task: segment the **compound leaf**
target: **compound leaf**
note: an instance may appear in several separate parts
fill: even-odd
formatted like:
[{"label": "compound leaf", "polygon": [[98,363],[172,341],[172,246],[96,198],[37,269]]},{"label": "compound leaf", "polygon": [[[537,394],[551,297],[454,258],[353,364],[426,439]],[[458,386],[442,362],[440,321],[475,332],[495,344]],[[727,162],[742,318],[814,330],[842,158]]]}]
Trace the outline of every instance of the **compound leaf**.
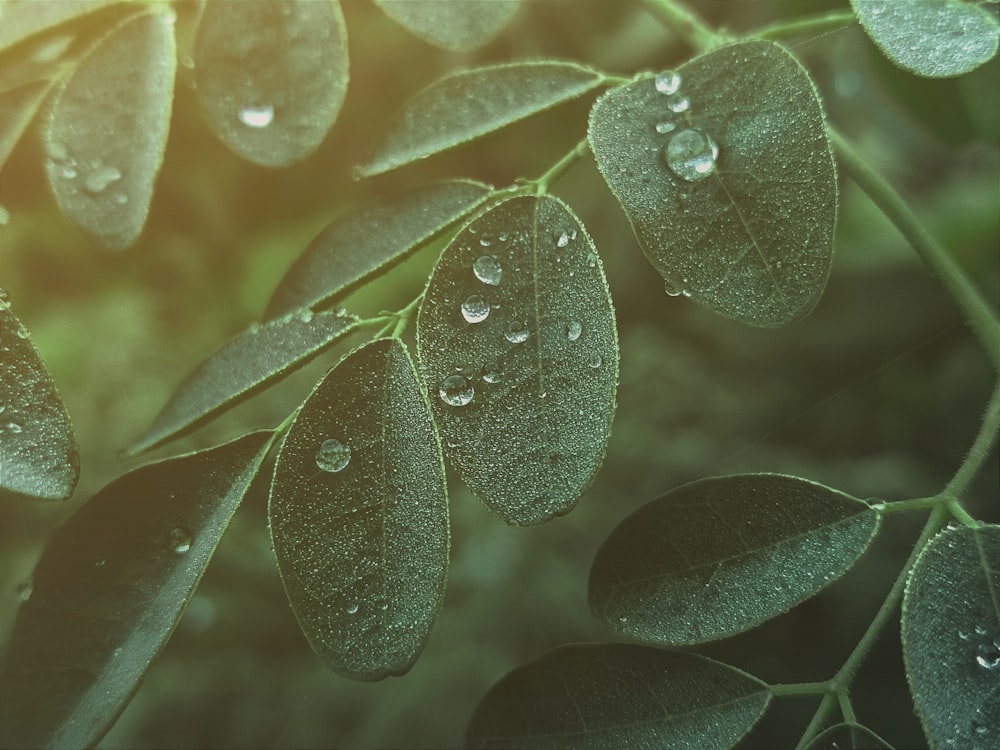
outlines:
[{"label": "compound leaf", "polygon": [[331,670],[355,679],[372,680],[405,673],[416,661],[443,600],[449,553],[449,533],[446,488],[440,446],[411,358],[401,341],[383,338],[359,348],[338,364],[317,386],[301,408],[287,434],[278,457],[270,496],[269,517],[273,545],[289,601],[309,642]]},{"label": "compound leaf", "polygon": [[841,723],[828,728],[815,738],[806,746],[805,750],[893,750],[891,745],[866,727],[853,723]]},{"label": "compound leaf", "polygon": [[376,4],[391,18],[415,35],[431,44],[452,51],[469,51],[487,43],[499,33],[518,9],[521,0],[493,0],[487,3],[476,0],[375,0]]},{"label": "compound leaf", "polygon": [[446,441],[447,453],[470,488],[507,523],[525,525],[538,524],[572,509],[602,463],[614,413],[618,374],[618,346],[614,313],[601,263],[587,231],[564,203],[550,196],[524,196],[508,199],[489,208],[464,228],[443,252],[431,276],[417,319],[417,339],[419,356],[435,419]]},{"label": "compound leaf", "polygon": [[477,707],[466,733],[469,746],[481,748],[565,748],[602,750],[609,748],[713,750],[733,747],[762,717],[771,697],[766,684],[747,673],[698,655],[627,644],[574,644],[559,647],[510,672],[493,686]]},{"label": "compound leaf", "polygon": [[752,474],[704,479],[682,486],[647,504],[624,520],[603,543],[592,565],[589,586],[590,607],[618,631],[641,640],[667,644],[691,644],[717,639],[747,630],[805,600],[845,573],[865,550],[877,531],[879,515],[866,503],[805,479],[774,474]]},{"label": "compound leaf", "polygon": [[799,320],[813,309],[825,286],[831,263],[837,202],[835,169],[818,93],[807,71],[787,50],[771,41],[749,41],[730,45],[697,57],[678,69],[609,90],[595,105],[590,116],[589,139],[603,177],[623,207],[646,257],[664,278],[668,295],[682,294],[726,316],[751,325],[773,327]]}]

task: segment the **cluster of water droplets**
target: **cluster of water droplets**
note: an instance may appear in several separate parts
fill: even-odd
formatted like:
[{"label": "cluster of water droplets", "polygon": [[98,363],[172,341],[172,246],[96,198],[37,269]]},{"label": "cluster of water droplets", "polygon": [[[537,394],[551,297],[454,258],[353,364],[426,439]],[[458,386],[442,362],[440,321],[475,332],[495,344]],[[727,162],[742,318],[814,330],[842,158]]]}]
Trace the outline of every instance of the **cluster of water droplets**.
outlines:
[{"label": "cluster of water droplets", "polygon": [[669,70],[661,73],[654,78],[654,86],[657,92],[664,95],[666,112],[655,121],[654,128],[658,134],[670,136],[662,152],[665,163],[678,176],[687,181],[696,182],[706,178],[715,171],[720,148],[711,135],[699,129],[687,127],[685,122],[679,122],[677,116],[686,114],[691,108],[691,99],[682,92],[683,79],[678,72]]},{"label": "cluster of water droplets", "polygon": [[959,631],[958,635],[960,640],[975,643],[974,655],[975,661],[979,668],[991,672],[1000,672],[1000,634],[992,635],[984,625],[976,625],[972,632]]},{"label": "cluster of water droplets", "polygon": [[337,473],[346,468],[351,458],[351,451],[350,446],[330,437],[322,442],[316,452],[315,459],[318,468],[322,471],[330,473]]},{"label": "cluster of water droplets", "polygon": [[[69,182],[92,196],[101,196],[122,179],[124,175],[118,167],[104,163],[99,157],[80,162],[72,156],[65,145],[54,142],[48,145],[48,164],[51,174],[60,179]],[[122,206],[128,202],[128,196],[123,192],[117,191],[111,194],[112,201]]]}]

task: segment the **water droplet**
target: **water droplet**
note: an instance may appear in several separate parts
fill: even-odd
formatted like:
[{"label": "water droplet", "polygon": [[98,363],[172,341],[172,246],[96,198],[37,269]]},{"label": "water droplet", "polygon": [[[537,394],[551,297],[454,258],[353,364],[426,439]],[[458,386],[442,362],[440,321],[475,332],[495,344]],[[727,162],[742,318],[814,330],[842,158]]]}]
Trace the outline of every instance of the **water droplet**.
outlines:
[{"label": "water droplet", "polygon": [[340,472],[349,464],[351,457],[351,451],[349,446],[335,439],[331,438],[323,441],[316,453],[315,460],[318,468],[325,472],[334,473]]},{"label": "water droplet", "polygon": [[476,278],[483,283],[492,286],[498,286],[502,277],[503,270],[500,264],[494,256],[485,255],[478,258],[473,265],[473,271]]},{"label": "water droplet", "polygon": [[347,316],[347,310],[344,306],[340,306],[336,308],[335,313],[336,317],[342,318]]},{"label": "water droplet", "polygon": [[111,166],[100,166],[91,170],[85,177],[83,186],[86,191],[92,194],[98,194],[102,192],[109,186],[122,178],[122,174],[120,170]]},{"label": "water droplet", "polygon": [[985,636],[988,632],[985,626],[981,624],[974,626],[975,633],[981,636]]},{"label": "water droplet", "polygon": [[128,197],[125,193],[118,192],[113,195],[112,199],[115,204],[120,205],[124,205],[128,203]]},{"label": "water droplet", "polygon": [[59,142],[49,142],[47,150],[50,158],[56,161],[65,161],[69,159],[69,153],[67,147],[63,144]]},{"label": "water droplet", "polygon": [[564,331],[566,336],[569,341],[576,341],[580,336],[582,332],[582,325],[577,321],[570,321],[565,324]]},{"label": "water droplet", "polygon": [[503,371],[502,366],[499,361],[494,361],[485,365],[481,370],[481,376],[484,382],[492,384],[502,381],[503,375]]},{"label": "water droplet", "polygon": [[557,247],[562,248],[566,247],[569,243],[570,239],[569,234],[563,231],[558,237],[556,243]]},{"label": "water droplet", "polygon": [[12,421],[7,423],[6,428],[10,433],[15,434],[20,434],[22,431],[22,427],[17,423]]},{"label": "water droplet", "polygon": [[72,179],[76,177],[78,173],[74,167],[67,163],[65,164],[61,164],[57,166],[57,175],[65,179]]},{"label": "water droplet", "polygon": [[387,603],[383,603],[379,606],[382,611],[386,611],[388,609],[388,605]]},{"label": "water droplet", "polygon": [[597,263],[598,257],[593,253],[588,253],[587,259],[587,263],[588,267],[593,268],[597,267]]},{"label": "water droplet", "polygon": [[992,670],[1000,668],[1000,647],[995,643],[982,644],[977,648],[976,661],[983,669]]},{"label": "water droplet", "polygon": [[442,401],[451,406],[462,406],[466,405],[472,401],[474,396],[474,387],[463,375],[454,374],[447,377],[443,380],[439,390],[439,394]]},{"label": "water droplet", "polygon": [[474,294],[466,298],[461,307],[462,316],[468,323],[478,323],[483,321],[489,316],[490,310],[489,305],[480,295]]},{"label": "water droplet", "polygon": [[668,279],[664,281],[664,291],[668,296],[675,297],[680,296],[683,292],[683,288],[679,286],[672,281]]},{"label": "water droplet", "polygon": [[240,110],[238,114],[240,120],[245,126],[256,128],[263,128],[269,126],[272,122],[274,118],[274,110],[272,106],[267,105],[256,107],[247,107]]},{"label": "water droplet", "polygon": [[602,366],[603,362],[602,358],[599,354],[595,354],[591,356],[588,362],[589,366],[594,369],[598,369]]},{"label": "water droplet", "polygon": [[677,114],[685,112],[690,109],[690,100],[688,97],[678,94],[667,97],[666,107],[672,112]]},{"label": "water droplet", "polygon": [[359,610],[359,603],[351,603],[346,609],[347,614],[352,615],[356,614]]},{"label": "water droplet", "polygon": [[664,134],[671,132],[676,129],[676,123],[670,120],[664,120],[656,123],[654,127],[657,133]]},{"label": "water droplet", "polygon": [[479,242],[480,246],[484,247],[488,247],[491,245],[491,241],[489,239],[485,238],[480,238]]},{"label": "water droplet", "polygon": [[311,309],[307,308],[299,312],[299,320],[303,323],[309,324],[313,319],[315,314]]},{"label": "water droplet", "polygon": [[504,334],[505,338],[511,343],[518,344],[525,342],[529,337],[529,332],[527,326],[520,321],[515,320],[510,322],[507,327]]},{"label": "water droplet", "polygon": [[989,733],[989,727],[985,720],[977,716],[972,719],[971,726],[974,732],[980,736],[984,736]]},{"label": "water droplet", "polygon": [[666,163],[675,174],[688,181],[700,181],[715,171],[716,161],[719,152],[717,143],[708,135],[698,130],[683,130],[672,137],[664,152]]},{"label": "water droplet", "polygon": [[20,601],[24,602],[29,599],[33,591],[33,579],[29,579],[18,583],[15,588],[15,593]]},{"label": "water droplet", "polygon": [[672,70],[667,70],[657,75],[654,80],[654,84],[657,91],[663,94],[670,95],[676,94],[682,83],[682,79],[679,73]]},{"label": "water droplet", "polygon": [[94,561],[94,568],[103,568],[106,564],[106,559],[98,557]]},{"label": "water droplet", "polygon": [[169,532],[168,539],[168,547],[177,554],[182,554],[186,553],[191,549],[193,541],[193,537],[190,531],[182,527],[175,527]]}]

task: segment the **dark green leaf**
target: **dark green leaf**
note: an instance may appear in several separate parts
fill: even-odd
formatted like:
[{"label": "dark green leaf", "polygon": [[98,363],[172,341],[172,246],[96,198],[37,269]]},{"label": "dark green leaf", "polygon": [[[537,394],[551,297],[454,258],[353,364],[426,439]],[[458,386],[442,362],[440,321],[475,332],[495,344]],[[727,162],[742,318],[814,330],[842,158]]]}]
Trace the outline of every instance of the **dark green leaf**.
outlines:
[{"label": "dark green leaf", "polygon": [[285,166],[304,159],[318,147],[337,118],[348,84],[348,53],[346,27],[338,0],[271,0],[267,2],[206,2],[195,38],[194,57],[198,97],[209,126],[226,145],[240,156],[259,165],[273,167]]},{"label": "dark green leaf", "polygon": [[370,163],[358,169],[359,176],[369,176],[382,173],[466,142],[586,93],[605,82],[600,72],[573,63],[557,61],[536,61],[512,63],[460,71],[444,77],[424,89],[405,105]]},{"label": "dark green leaf", "polygon": [[418,657],[443,599],[448,562],[449,536],[446,488],[440,446],[408,352],[399,340],[381,339],[355,350],[325,377],[302,406],[281,447],[271,489],[269,516],[273,544],[288,597],[307,639],[331,670],[355,679],[372,680],[405,673]]},{"label": "dark green leaf", "polygon": [[713,750],[732,747],[761,719],[770,699],[767,685],[751,675],[724,664],[697,655],[626,644],[578,644],[558,647],[507,674],[483,698],[470,721],[467,736],[470,746],[486,748],[571,748],[575,750],[621,748],[633,750]]},{"label": "dark green leaf", "polygon": [[435,418],[447,445],[447,452],[469,487],[509,524],[538,524],[572,509],[602,463],[614,413],[618,372],[618,346],[614,313],[602,267],[590,236],[565,204],[553,197],[522,196],[500,202],[475,218],[445,249],[430,279],[417,321],[418,351]]},{"label": "dark green leaf", "polygon": [[680,66],[673,79],[669,72],[612,89],[597,102],[590,115],[589,140],[603,176],[625,210],[645,255],[666,281],[667,294],[686,296],[728,317],[756,326],[780,327],[810,313],[824,289],[830,268],[837,203],[835,170],[818,93],[806,69],[779,44],[751,40],[717,49]]},{"label": "dark green leaf", "polygon": [[951,747],[972,750],[995,748],[1000,732],[1000,526],[988,525],[978,529],[962,528],[948,529],[939,534],[922,551],[910,574],[903,601],[902,626],[903,652],[910,688],[917,711],[932,747]]},{"label": "dark green leaf", "polygon": [[589,592],[591,608],[620,632],[645,641],[672,644],[685,644],[709,641],[745,631],[807,599],[847,571],[868,547],[878,527],[879,516],[865,503],[821,485],[799,478],[774,474],[748,474],[700,480],[678,488],[638,509],[615,529],[597,552],[590,575]]},{"label": "dark green leaf", "polygon": [[865,727],[854,723],[843,723],[830,727],[809,743],[805,750],[893,750],[892,746],[873,732]]},{"label": "dark green leaf", "polygon": [[493,0],[487,3],[476,0],[374,0],[387,15],[417,36],[434,45],[453,51],[468,51],[485,44],[499,33],[518,9],[521,0]]},{"label": "dark green leaf", "polygon": [[54,534],[34,573],[32,593],[19,612],[0,679],[0,746],[7,748],[90,747],[96,743],[120,713],[174,629],[225,530],[268,449],[271,433],[259,431],[219,447],[141,467],[115,480],[89,500]]}]

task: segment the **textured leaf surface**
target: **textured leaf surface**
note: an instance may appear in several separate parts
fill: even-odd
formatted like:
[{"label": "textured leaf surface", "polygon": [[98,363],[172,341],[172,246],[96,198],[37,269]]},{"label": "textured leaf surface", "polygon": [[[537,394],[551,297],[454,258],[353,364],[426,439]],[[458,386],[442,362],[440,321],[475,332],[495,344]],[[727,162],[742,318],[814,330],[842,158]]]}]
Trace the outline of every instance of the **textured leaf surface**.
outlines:
[{"label": "textured leaf surface", "polygon": [[255,164],[271,167],[285,166],[303,159],[319,146],[337,117],[348,85],[348,56],[346,27],[338,0],[272,0],[268,2],[206,2],[193,47],[198,96],[209,126],[232,151]]},{"label": "textured leaf surface", "polygon": [[571,510],[601,465],[614,413],[618,374],[618,347],[614,314],[603,270],[590,236],[565,204],[552,197],[523,196],[500,202],[475,218],[443,252],[429,282],[417,321],[418,352],[435,419],[446,443],[447,453],[470,488],[509,524],[535,525]]},{"label": "textured leaf surface", "polygon": [[444,77],[428,86],[407,103],[391,126],[382,144],[369,164],[358,169],[361,177],[379,174],[471,140],[586,93],[603,83],[604,77],[599,72],[573,63],[556,61],[512,63],[460,71]]},{"label": "textured leaf surface", "polygon": [[983,64],[996,54],[1000,37],[1000,24],[990,12],[976,4],[958,0],[850,0],[863,28],[887,58],[900,67],[925,77],[946,77],[964,74]]},{"label": "textured leaf surface", "polygon": [[299,308],[315,306],[349,292],[365,279],[401,260],[427,240],[482,202],[490,193],[492,187],[475,181],[456,180],[421,187],[403,194],[380,198],[334,221],[317,236],[284,276],[269,303],[265,317],[274,318]]},{"label": "textured leaf surface", "polygon": [[486,748],[565,748],[603,750],[609,748],[699,750],[713,750],[732,747],[761,719],[770,699],[767,685],[756,678],[724,664],[697,655],[626,644],[576,644],[556,648],[505,675],[484,697],[470,721],[467,736],[470,746]]},{"label": "textured leaf surface", "polygon": [[682,644],[710,641],[746,630],[804,601],[844,573],[866,549],[878,528],[878,515],[865,503],[824,486],[798,478],[772,474],[750,474],[706,479],[687,484],[640,508],[617,527],[598,550],[590,573],[589,594],[592,609],[620,632],[651,643]]},{"label": "textured leaf surface", "polygon": [[89,747],[96,743],[120,713],[174,629],[225,530],[266,453],[272,433],[260,431],[212,449],[144,466],[119,478],[92,497],[53,536],[35,571],[32,595],[21,607],[0,678],[0,745],[6,748]]},{"label": "textured leaf surface", "polygon": [[499,33],[518,9],[521,0],[492,0],[486,3],[479,0],[374,0],[387,15],[417,36],[434,45],[453,51],[468,51],[485,44]]},{"label": "textured leaf surface", "polygon": [[809,743],[805,750],[893,750],[892,746],[872,731],[861,725],[850,723],[843,723],[830,727]]},{"label": "textured leaf surface", "polygon": [[771,42],[749,41],[717,49],[681,66],[672,82],[668,75],[638,80],[606,92],[592,110],[588,137],[603,176],[625,210],[644,254],[664,278],[669,295],[684,295],[728,317],[756,326],[780,326],[802,318],[812,310],[824,289],[830,269],[837,202],[835,170],[818,94],[805,68],[782,47]]},{"label": "textured leaf surface", "polygon": [[71,495],[76,485],[79,473],[79,456],[69,419],[54,383],[32,342],[27,329],[12,312],[9,297],[4,289],[0,289],[0,487],[18,493],[49,499],[64,499]]},{"label": "textured leaf surface", "polygon": [[382,338],[353,352],[325,377],[302,406],[282,445],[273,479],[269,509],[272,540],[289,601],[310,644],[332,670],[355,679],[374,680],[405,673],[418,657],[443,599],[448,562],[449,534],[446,490],[440,447],[410,356],[400,341]]},{"label": "textured leaf surface", "polygon": [[906,671],[917,712],[932,747],[959,747],[971,750],[995,748],[1000,731],[1000,526],[990,525],[976,530],[962,527],[943,531],[930,542],[920,555],[911,572],[904,595],[902,621],[902,640]]}]

